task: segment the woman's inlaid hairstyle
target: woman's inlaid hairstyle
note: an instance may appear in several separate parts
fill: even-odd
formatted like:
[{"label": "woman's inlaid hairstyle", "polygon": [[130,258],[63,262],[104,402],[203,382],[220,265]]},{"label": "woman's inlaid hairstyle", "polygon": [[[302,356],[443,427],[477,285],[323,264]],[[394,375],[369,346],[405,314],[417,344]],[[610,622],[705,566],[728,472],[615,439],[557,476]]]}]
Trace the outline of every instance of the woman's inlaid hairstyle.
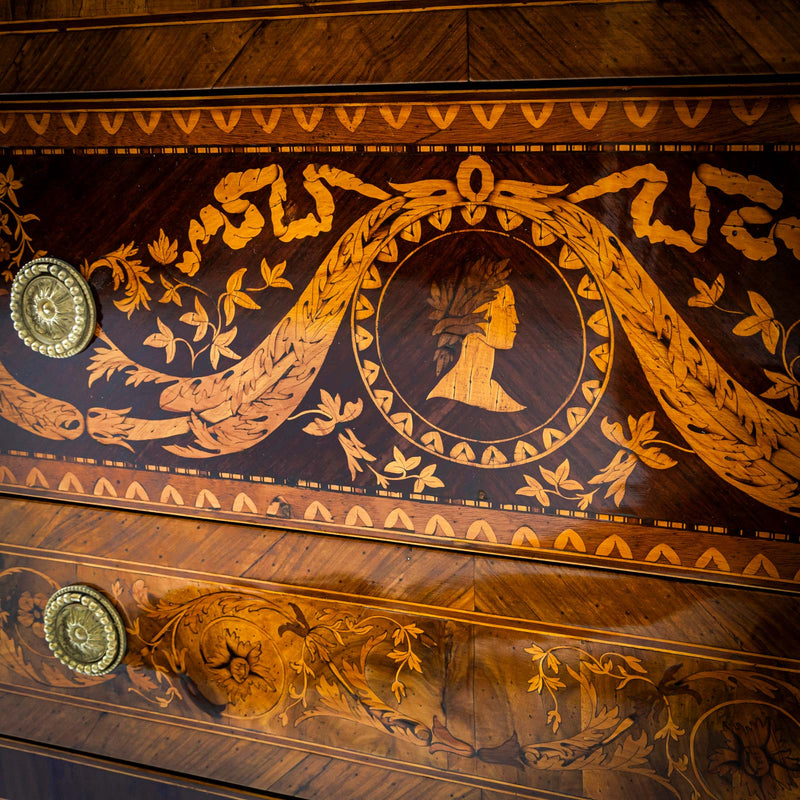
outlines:
[{"label": "woman's inlaid hairstyle", "polygon": [[439,337],[434,358],[437,377],[458,358],[463,340],[470,333],[483,333],[480,323],[486,322],[485,313],[477,313],[477,309],[493,301],[498,290],[507,283],[510,272],[509,259],[498,260],[482,257],[476,261],[464,263],[441,283],[433,282],[427,303],[434,309],[429,313],[429,319],[437,321],[431,334]]}]

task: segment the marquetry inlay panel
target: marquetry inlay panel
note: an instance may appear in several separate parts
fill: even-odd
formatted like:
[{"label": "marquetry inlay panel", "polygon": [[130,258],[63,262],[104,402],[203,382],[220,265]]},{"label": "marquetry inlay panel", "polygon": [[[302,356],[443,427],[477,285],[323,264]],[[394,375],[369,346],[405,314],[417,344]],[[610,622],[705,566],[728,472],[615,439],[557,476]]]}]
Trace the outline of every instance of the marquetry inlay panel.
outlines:
[{"label": "marquetry inlay panel", "polygon": [[[546,126],[550,117],[519,99],[501,106],[453,103],[438,126],[453,143],[482,121],[495,144],[398,145],[375,131],[369,147],[355,135],[368,115],[405,122],[386,105],[350,110],[349,144],[238,148],[224,143],[227,130],[262,113],[259,108],[198,110],[194,123],[210,118],[222,133],[186,128],[195,149],[158,145],[157,126],[186,117],[166,109],[149,112],[153,128],[118,134],[128,148],[45,148],[61,141],[43,115],[37,149],[7,148],[2,166],[3,276],[7,285],[24,262],[45,252],[77,264],[99,301],[99,322],[92,345],[61,368],[4,335],[1,362],[2,487],[13,492],[411,542],[790,588],[797,575],[799,310],[794,289],[800,211],[794,145],[765,144],[775,126],[768,109],[795,110],[791,98],[699,98],[690,116],[684,99],[660,98],[647,115],[622,100],[594,102],[598,134],[618,132],[605,118],[617,105],[651,140],[635,146],[579,137],[570,145],[507,144],[523,136],[512,115]],[[711,112],[731,115],[762,143],[678,144],[655,120],[667,105],[689,127]],[[287,120],[344,119],[345,114],[323,105],[272,110],[273,129]],[[9,144],[35,117],[11,111],[6,127]],[[77,145],[88,121],[110,118],[108,109],[84,112],[71,135]],[[120,125],[144,112],[114,111]],[[579,121],[581,101],[572,100],[568,118]]]},{"label": "marquetry inlay panel", "polygon": [[[797,658],[698,644],[693,634],[675,642],[643,635],[559,624],[548,617],[538,620],[397,600],[349,595],[306,587],[283,589],[264,581],[225,582],[172,569],[81,562],[66,555],[57,566],[44,553],[23,555],[11,548],[1,554],[5,568],[0,573],[0,675],[5,697],[27,703],[46,698],[54,709],[63,703],[87,720],[100,712],[111,718],[171,725],[195,736],[212,733],[224,747],[236,739],[271,748],[320,754],[350,769],[374,768],[425,777],[431,791],[482,789],[520,797],[595,797],[596,786],[614,787],[618,797],[729,797],[730,780],[766,797],[789,799],[796,784],[800,686]],[[75,574],[108,592],[125,623],[129,652],[114,673],[100,677],[73,673],[50,657],[42,637],[42,614],[47,593]],[[689,619],[677,596],[660,613]],[[772,611],[786,612],[788,597]],[[520,588],[534,585],[520,575]]]}]

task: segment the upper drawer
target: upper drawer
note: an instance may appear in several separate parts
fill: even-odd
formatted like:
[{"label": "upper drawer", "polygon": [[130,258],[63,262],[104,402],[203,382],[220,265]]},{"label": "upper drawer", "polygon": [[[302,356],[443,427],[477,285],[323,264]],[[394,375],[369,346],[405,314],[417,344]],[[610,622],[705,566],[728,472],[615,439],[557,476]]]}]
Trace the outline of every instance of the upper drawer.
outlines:
[{"label": "upper drawer", "polygon": [[[18,270],[16,323],[30,341],[50,342],[73,327],[74,295],[50,278],[20,268],[43,253],[76,266],[90,285],[99,323],[85,352],[57,361],[24,345],[3,312],[0,383],[1,480],[7,491],[401,541],[792,588],[800,563],[796,548],[800,459],[797,409],[800,366],[796,263],[800,248],[796,140],[798,101],[784,97],[489,97],[477,95],[420,103],[403,96],[370,103],[193,107],[18,105],[5,116],[0,188],[5,292]],[[410,144],[431,129],[431,144]]]}]

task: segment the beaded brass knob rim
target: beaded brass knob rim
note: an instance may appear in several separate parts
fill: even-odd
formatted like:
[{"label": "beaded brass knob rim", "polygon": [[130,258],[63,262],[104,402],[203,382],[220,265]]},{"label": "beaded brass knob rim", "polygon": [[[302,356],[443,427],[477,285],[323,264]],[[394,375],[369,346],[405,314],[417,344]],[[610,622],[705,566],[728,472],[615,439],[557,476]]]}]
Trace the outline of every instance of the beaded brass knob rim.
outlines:
[{"label": "beaded brass knob rim", "polygon": [[27,263],[19,270],[11,286],[10,297],[11,316],[14,327],[22,341],[33,350],[43,355],[55,358],[64,358],[77,354],[87,347],[94,333],[96,322],[96,309],[90,287],[79,271],[60,259],[49,257],[41,257]]},{"label": "beaded brass knob rim", "polygon": [[58,590],[51,596],[44,609],[44,626],[45,638],[53,654],[66,666],[79,673],[98,676],[110,673],[120,664],[126,648],[126,636],[123,621],[111,602],[99,592],[85,585],[71,585]]}]

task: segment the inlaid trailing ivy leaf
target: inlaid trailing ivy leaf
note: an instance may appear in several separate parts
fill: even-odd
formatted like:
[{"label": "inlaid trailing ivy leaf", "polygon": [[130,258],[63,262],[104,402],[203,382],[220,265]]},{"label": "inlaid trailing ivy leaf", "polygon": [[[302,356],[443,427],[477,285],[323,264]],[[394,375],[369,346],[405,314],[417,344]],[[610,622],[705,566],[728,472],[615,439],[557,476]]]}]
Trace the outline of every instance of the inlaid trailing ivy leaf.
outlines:
[{"label": "inlaid trailing ivy leaf", "polygon": [[154,260],[163,265],[168,265],[177,259],[178,251],[177,240],[171,241],[166,235],[163,229],[161,229],[157,240],[148,245],[148,251]]},{"label": "inlaid trailing ivy leaf", "polygon": [[176,352],[176,343],[174,335],[169,327],[164,324],[158,316],[156,320],[159,331],[152,334],[144,340],[144,344],[156,348],[165,348],[166,362],[169,363],[173,360]]},{"label": "inlaid trailing ivy leaf", "polygon": [[209,320],[208,314],[196,295],[195,298],[195,311],[185,313],[180,317],[180,321],[192,326],[196,328],[193,338],[193,342],[198,342],[204,337],[211,326]]},{"label": "inlaid trailing ivy leaf", "polygon": [[533,497],[543,506],[550,506],[550,500],[542,484],[537,480],[526,474],[523,475],[526,485],[515,491],[517,495]]},{"label": "inlaid trailing ivy leaf", "polygon": [[241,290],[243,280],[248,268],[241,268],[232,274],[227,281],[223,304],[226,321],[226,325],[230,325],[235,315],[235,308],[237,305],[249,309],[260,309],[260,306],[245,292]]},{"label": "inlaid trailing ivy leaf", "polygon": [[760,332],[765,348],[771,353],[775,353],[780,335],[780,329],[771,306],[761,295],[749,290],[748,295],[754,313],[739,322],[733,329],[733,333],[740,336],[750,336]]},{"label": "inlaid trailing ivy leaf", "polygon": [[436,465],[432,464],[421,469],[414,485],[414,492],[418,493],[422,492],[426,488],[440,488],[444,487],[443,481],[435,475]]},{"label": "inlaid trailing ivy leaf", "polygon": [[229,346],[236,336],[238,327],[234,326],[216,335],[212,341],[210,349],[210,360],[213,368],[217,368],[220,356],[224,356],[233,360],[237,360],[241,357],[233,351]]},{"label": "inlaid trailing ivy leaf", "polygon": [[575,491],[582,490],[583,486],[579,481],[569,478],[570,465],[568,459],[565,459],[554,472],[550,470],[540,467],[540,472],[545,480],[557,489],[562,489],[568,491]]},{"label": "inlaid trailing ivy leaf", "polygon": [[800,383],[793,377],[780,373],[764,369],[765,376],[774,384],[760,395],[767,399],[778,399],[786,397],[789,399],[794,409],[798,411]]},{"label": "inlaid trailing ivy leaf", "polygon": [[406,475],[417,467],[421,461],[421,457],[415,456],[406,459],[396,445],[393,449],[393,460],[388,463],[384,469],[387,473],[401,475]]},{"label": "inlaid trailing ivy leaf", "polygon": [[160,275],[160,280],[166,291],[158,301],[160,303],[168,303],[173,302],[180,307],[182,306],[182,301],[178,293],[180,286],[172,283],[172,282]]},{"label": "inlaid trailing ivy leaf", "polygon": [[694,278],[693,281],[695,286],[699,293],[689,298],[688,305],[702,308],[714,306],[722,295],[725,287],[725,281],[724,276],[720,273],[710,286],[705,282],[699,278]]},{"label": "inlaid trailing ivy leaf", "polygon": [[265,284],[264,288],[284,288],[293,289],[293,286],[286,278],[282,277],[286,267],[286,261],[281,262],[271,269],[268,265],[266,259],[262,259],[260,266],[260,270]]}]

